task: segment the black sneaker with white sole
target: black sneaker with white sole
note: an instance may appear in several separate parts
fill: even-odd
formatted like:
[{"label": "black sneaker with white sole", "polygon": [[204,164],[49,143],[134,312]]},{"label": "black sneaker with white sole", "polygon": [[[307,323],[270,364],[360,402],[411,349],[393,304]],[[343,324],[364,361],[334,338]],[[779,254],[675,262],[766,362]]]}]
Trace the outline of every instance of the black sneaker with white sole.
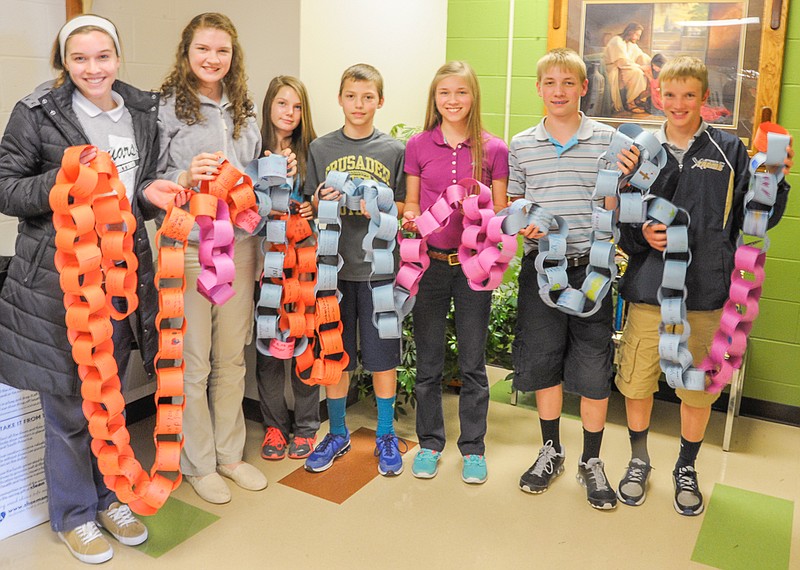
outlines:
[{"label": "black sneaker with white sole", "polygon": [[618,486],[617,495],[620,501],[629,506],[638,506],[644,503],[646,497],[647,483],[652,466],[637,458],[633,458],[629,463],[625,474]]},{"label": "black sneaker with white sole", "polygon": [[673,480],[675,489],[674,504],[675,510],[680,514],[686,516],[695,516],[701,514],[704,509],[703,496],[699,489],[697,474],[693,466],[684,466],[673,470]]},{"label": "black sneaker with white sole", "polygon": [[521,476],[519,484],[520,489],[528,493],[539,494],[547,490],[552,480],[564,471],[564,466],[565,454],[562,446],[560,453],[556,451],[551,440],[548,440],[544,446],[540,449],[538,457],[532,466]]},{"label": "black sneaker with white sole", "polygon": [[598,458],[591,458],[586,463],[580,462],[578,467],[577,480],[586,489],[588,502],[595,509],[604,510],[615,509],[617,502],[617,497],[613,488],[609,485],[608,480],[604,472],[604,463]]}]

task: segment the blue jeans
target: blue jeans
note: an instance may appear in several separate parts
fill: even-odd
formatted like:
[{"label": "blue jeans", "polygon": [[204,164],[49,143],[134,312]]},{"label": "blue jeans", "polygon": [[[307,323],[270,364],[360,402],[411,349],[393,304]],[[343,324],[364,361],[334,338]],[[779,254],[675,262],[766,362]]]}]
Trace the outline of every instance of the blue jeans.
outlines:
[{"label": "blue jeans", "polygon": [[459,415],[461,432],[457,443],[462,455],[475,454],[483,455],[485,451],[484,437],[486,433],[489,396],[488,380],[485,368],[485,352],[492,297],[491,291],[475,291],[470,288],[460,266],[451,266],[445,261],[431,260],[431,265],[422,278],[413,312],[417,357],[417,375],[415,389],[417,404],[416,429],[421,448],[443,451],[445,444],[445,434],[442,404],[442,380],[445,355],[446,318],[452,297],[455,305],[455,320],[458,350],[458,359],[462,383],[459,401]]},{"label": "blue jeans", "polygon": [[292,390],[294,395],[294,427],[292,423],[284,395],[285,369],[285,361],[274,357],[264,355],[259,352],[257,356],[256,376],[262,414],[265,427],[277,427],[288,442],[290,432],[299,437],[314,438],[320,425],[319,404],[319,385],[310,386],[301,381],[296,374],[294,360],[290,360]]},{"label": "blue jeans", "polygon": [[[82,396],[62,396],[39,392],[43,410],[45,431],[45,477],[48,488],[48,505],[51,528],[57,532],[69,531],[87,522],[95,520],[98,512],[107,509],[118,497],[106,487],[97,465],[97,460],[91,450],[91,437],[88,430],[88,421],[82,412]],[[124,385],[124,374],[127,368],[134,336],[128,318],[121,321],[112,321],[113,326],[114,354],[119,367],[119,374]],[[121,303],[114,300],[115,308],[124,310],[124,299]]]}]

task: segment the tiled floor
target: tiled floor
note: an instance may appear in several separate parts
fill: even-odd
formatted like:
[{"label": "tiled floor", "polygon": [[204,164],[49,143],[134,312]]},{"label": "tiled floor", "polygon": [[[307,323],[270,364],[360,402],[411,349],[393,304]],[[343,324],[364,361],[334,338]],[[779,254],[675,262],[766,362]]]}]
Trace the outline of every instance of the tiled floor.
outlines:
[{"label": "tiled floor", "polygon": [[[800,429],[744,418],[737,420],[731,453],[720,451],[724,417],[715,411],[697,466],[708,507],[702,517],[688,518],[677,515],[672,506],[671,470],[677,453],[677,405],[658,402],[650,438],[650,453],[655,467],[646,504],[636,508],[621,506],[609,513],[591,509],[573,475],[581,446],[580,423],[572,416],[562,420],[562,436],[567,452],[567,471],[542,495],[528,495],[517,489],[518,476],[530,465],[541,443],[536,416],[523,398],[517,407],[495,400],[490,405],[487,451],[490,478],[483,486],[468,486],[460,481],[460,459],[457,447],[457,397],[449,393],[444,399],[450,439],[437,478],[417,481],[409,472],[414,449],[406,455],[406,472],[396,478],[373,477],[340,505],[278,482],[302,465],[296,461],[265,462],[259,458],[262,427],[249,421],[246,458],[268,475],[270,486],[258,494],[234,488],[232,503],[220,506],[205,504],[186,483],[177,490],[165,512],[147,520],[152,537],[147,548],[117,547],[108,568],[186,569],[225,568],[315,569],[404,568],[516,568],[681,569],[685,568],[800,569],[800,528],[791,521],[800,514]],[[87,568],[73,559],[46,524],[0,542],[0,569]],[[602,453],[611,482],[617,483],[627,463],[629,451],[621,398],[614,393]],[[347,410],[349,428],[374,428],[374,405],[366,400]],[[412,409],[397,424],[399,434],[416,441]],[[351,460],[363,462],[365,469],[375,469],[375,459],[365,452]],[[147,441],[147,421],[134,425],[133,436]],[[501,401],[506,384],[493,388],[494,398]],[[567,400],[565,413],[574,413],[574,402]]]}]

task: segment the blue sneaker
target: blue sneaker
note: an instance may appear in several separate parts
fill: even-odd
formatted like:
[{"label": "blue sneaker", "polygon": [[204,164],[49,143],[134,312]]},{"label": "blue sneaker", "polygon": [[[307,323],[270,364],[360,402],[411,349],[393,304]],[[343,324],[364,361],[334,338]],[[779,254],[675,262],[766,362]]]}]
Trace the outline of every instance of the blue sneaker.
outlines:
[{"label": "blue sneaker", "polygon": [[335,460],[348,452],[351,448],[350,435],[348,430],[344,435],[339,435],[328,433],[320,443],[308,457],[305,462],[305,469],[311,472],[322,472],[330,468]]},{"label": "blue sneaker", "polygon": [[418,478],[429,479],[435,477],[438,472],[438,463],[441,456],[441,452],[425,448],[421,448],[415,457],[412,467],[412,474]]},{"label": "blue sneaker", "polygon": [[463,456],[462,479],[465,483],[474,484],[483,484],[487,479],[487,469],[485,457],[484,455],[476,455],[472,454]]},{"label": "blue sneaker", "polygon": [[396,476],[403,472],[403,462],[399,447],[400,441],[405,448],[406,452],[408,448],[406,442],[401,440],[394,434],[387,434],[376,438],[376,446],[374,454],[379,458],[378,463],[378,470],[381,475],[386,476]]}]

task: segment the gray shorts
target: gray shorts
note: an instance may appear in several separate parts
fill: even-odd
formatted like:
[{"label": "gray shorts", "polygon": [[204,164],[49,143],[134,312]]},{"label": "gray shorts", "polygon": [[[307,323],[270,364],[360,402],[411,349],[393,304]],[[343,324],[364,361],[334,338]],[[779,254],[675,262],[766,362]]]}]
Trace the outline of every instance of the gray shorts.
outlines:
[{"label": "gray shorts", "polygon": [[[613,313],[610,293],[603,301],[601,308],[592,316],[585,318],[568,315],[544,304],[539,295],[533,254],[523,258],[519,279],[518,316],[512,350],[514,370],[513,387],[522,391],[535,391],[558,385],[563,382],[566,391],[591,399],[599,400],[609,397],[613,371]],[[567,269],[571,286],[579,289],[586,275],[586,266]]]}]

